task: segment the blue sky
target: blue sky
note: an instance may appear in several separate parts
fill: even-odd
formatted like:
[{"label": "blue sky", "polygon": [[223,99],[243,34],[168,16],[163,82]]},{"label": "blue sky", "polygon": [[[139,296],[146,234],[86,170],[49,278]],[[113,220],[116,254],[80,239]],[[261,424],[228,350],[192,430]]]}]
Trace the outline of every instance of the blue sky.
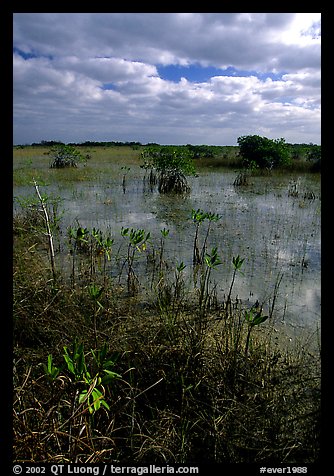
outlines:
[{"label": "blue sky", "polygon": [[187,66],[175,65],[161,65],[156,67],[161,78],[175,82],[179,82],[183,77],[192,82],[202,82],[210,80],[211,77],[218,76],[236,76],[240,77],[255,76],[263,80],[270,78],[273,80],[281,79],[284,72],[275,73],[271,72],[262,72],[243,70],[238,70],[231,66],[224,68],[219,68],[212,66],[203,66],[199,64],[191,64]]},{"label": "blue sky", "polygon": [[163,144],[202,144],[235,145],[240,135],[257,134],[272,138],[285,138],[287,142],[320,143],[321,87],[320,44],[320,13],[70,13],[16,13],[14,17],[13,33],[14,117],[14,144],[22,144],[50,140],[76,142],[88,140],[157,142]]}]

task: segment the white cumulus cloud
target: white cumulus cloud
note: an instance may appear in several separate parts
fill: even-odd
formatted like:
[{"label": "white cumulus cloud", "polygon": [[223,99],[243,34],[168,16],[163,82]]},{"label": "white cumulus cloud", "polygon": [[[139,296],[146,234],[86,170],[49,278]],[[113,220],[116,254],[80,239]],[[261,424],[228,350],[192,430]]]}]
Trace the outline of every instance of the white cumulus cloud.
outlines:
[{"label": "white cumulus cloud", "polygon": [[[179,143],[235,144],[238,136],[248,134],[262,134],[272,138],[283,137],[289,142],[320,142],[320,109],[321,97],[320,74],[320,14],[295,13],[58,13],[14,13],[14,48],[13,61],[14,83],[14,143],[28,143],[54,139],[67,142],[86,140],[138,140],[142,142]],[[169,78],[158,73],[160,65],[176,67],[187,66],[187,77]],[[194,74],[193,66],[197,68],[215,68],[208,78],[198,80]]]}]

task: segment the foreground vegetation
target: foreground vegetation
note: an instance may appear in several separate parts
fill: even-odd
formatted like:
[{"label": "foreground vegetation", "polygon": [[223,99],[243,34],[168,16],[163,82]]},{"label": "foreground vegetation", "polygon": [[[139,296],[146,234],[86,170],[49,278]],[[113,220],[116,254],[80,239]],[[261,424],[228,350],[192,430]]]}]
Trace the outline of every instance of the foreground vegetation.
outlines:
[{"label": "foreground vegetation", "polygon": [[[13,410],[14,456],[15,462],[48,462],[197,463],[228,463],[268,461],[280,463],[305,463],[317,461],[319,453],[320,375],[319,352],[314,335],[302,335],[293,343],[276,329],[274,304],[267,316],[257,305],[246,309],[233,298],[233,284],[244,264],[243,257],[233,257],[231,284],[222,303],[216,298],[214,274],[221,261],[217,248],[207,246],[209,229],[220,219],[219,215],[201,210],[192,210],[191,215],[194,225],[194,272],[197,276],[196,285],[190,288],[184,280],[184,262],[168,268],[164,258],[164,248],[169,230],[161,230],[160,239],[154,242],[145,230],[122,228],[123,247],[115,251],[113,240],[96,229],[86,229],[78,225],[67,230],[65,261],[62,265],[58,254],[53,262],[49,235],[56,239],[59,219],[56,204],[41,195],[26,205],[14,216],[14,406]],[[139,291],[144,282],[151,282],[151,292],[144,300]],[[137,266],[137,255],[148,256],[145,270]],[[133,150],[127,160],[138,160]],[[65,170],[52,170],[62,175]],[[111,276],[110,267],[117,270]]]}]

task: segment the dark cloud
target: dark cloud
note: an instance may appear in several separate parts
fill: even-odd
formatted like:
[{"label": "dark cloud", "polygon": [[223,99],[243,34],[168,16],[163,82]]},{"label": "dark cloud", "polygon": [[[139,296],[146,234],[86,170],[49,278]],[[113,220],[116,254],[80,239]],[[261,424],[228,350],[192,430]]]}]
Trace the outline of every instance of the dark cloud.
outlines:
[{"label": "dark cloud", "polygon": [[[240,69],[252,68],[266,72],[272,68],[272,57],[278,57],[280,70],[289,71],[309,66],[309,58],[313,63],[319,56],[319,44],[303,49],[289,47],[276,37],[275,33],[290,24],[296,14],[263,14],[259,13],[247,14],[218,13],[214,14],[199,13],[185,14],[153,13],[103,14],[99,13],[87,14],[81,13],[66,14],[14,14],[14,41],[18,48],[24,51],[58,56],[75,55],[79,57],[112,56],[156,64],[160,62],[200,62],[207,65],[218,66],[226,66],[233,65]],[[298,61],[298,66],[294,68],[292,58]]]}]

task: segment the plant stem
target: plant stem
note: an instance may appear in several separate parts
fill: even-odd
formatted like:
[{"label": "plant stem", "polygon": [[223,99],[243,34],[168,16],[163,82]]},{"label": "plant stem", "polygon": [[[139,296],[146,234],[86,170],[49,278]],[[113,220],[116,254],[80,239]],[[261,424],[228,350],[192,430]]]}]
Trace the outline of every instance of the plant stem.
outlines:
[{"label": "plant stem", "polygon": [[33,181],[35,187],[36,191],[36,192],[40,201],[44,215],[48,239],[50,254],[51,265],[53,277],[54,281],[56,279],[55,260],[53,241],[49,219],[46,206],[45,205],[44,201],[40,194],[37,183],[34,178]]},{"label": "plant stem", "polygon": [[209,222],[205,238],[203,243],[201,255],[200,260],[201,263],[203,263],[206,250],[206,246],[207,242],[211,227],[211,221],[209,221]]},{"label": "plant stem", "polygon": [[245,347],[245,356],[247,356],[248,352],[249,345],[251,332],[252,328],[251,324],[250,326],[249,324],[247,335]]},{"label": "plant stem", "polygon": [[194,265],[202,263],[201,262],[201,260],[198,245],[198,237],[199,227],[199,223],[197,223],[196,226],[195,236],[193,250],[193,263]]},{"label": "plant stem", "polygon": [[275,283],[274,290],[273,300],[270,311],[269,317],[271,318],[273,314],[276,301],[278,293],[279,287],[283,277],[283,272],[282,274],[277,276],[277,279]]},{"label": "plant stem", "polygon": [[231,296],[232,290],[234,284],[236,273],[236,269],[234,269],[233,275],[230,287],[229,292],[226,303],[226,312],[228,317],[228,313],[229,311],[228,309],[229,307],[232,314],[231,300]]}]

